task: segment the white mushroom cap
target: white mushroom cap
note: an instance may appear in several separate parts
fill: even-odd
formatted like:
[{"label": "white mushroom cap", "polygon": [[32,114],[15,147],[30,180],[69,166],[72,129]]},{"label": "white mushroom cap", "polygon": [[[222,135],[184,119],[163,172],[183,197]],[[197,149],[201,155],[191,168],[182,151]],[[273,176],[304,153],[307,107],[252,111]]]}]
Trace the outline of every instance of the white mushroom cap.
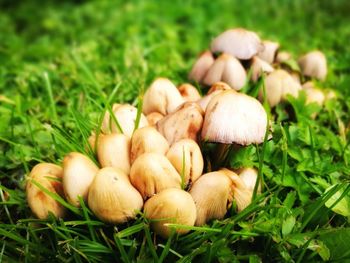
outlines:
[{"label": "white mushroom cap", "polygon": [[211,99],[213,97],[218,94],[224,90],[231,90],[231,87],[226,84],[227,83],[222,82],[218,82],[213,84],[206,95],[197,101],[197,104],[201,107],[203,111],[205,111],[207,106]]},{"label": "white mushroom cap", "polygon": [[276,62],[278,63],[282,63],[291,59],[292,59],[292,55],[289,52],[285,51],[279,51],[276,56]]},{"label": "white mushroom cap", "polygon": [[210,68],[202,82],[206,85],[211,85],[217,82],[222,81],[226,83],[234,89],[239,90],[245,85],[246,81],[246,73],[244,68],[238,60],[232,56],[224,53],[217,58],[214,63]]},{"label": "white mushroom cap", "polygon": [[196,82],[201,82],[207,72],[211,66],[214,62],[214,58],[211,52],[209,51],[204,51],[197,59],[197,60],[193,66],[191,71],[188,77],[191,80],[198,81]]},{"label": "white mushroom cap", "polygon": [[264,141],[267,125],[267,114],[260,102],[254,98],[244,94],[236,92],[233,90],[228,90],[222,92],[211,99],[206,110],[202,132],[202,139],[212,142],[227,143],[236,143],[242,145],[248,145],[254,143],[260,143]]},{"label": "white mushroom cap", "polygon": [[264,40],[262,43],[264,47],[264,49],[263,50],[259,52],[257,56],[268,63],[268,64],[272,64],[274,62],[278,48],[279,48],[279,43],[267,40]]},{"label": "white mushroom cap", "polygon": [[178,87],[178,89],[183,98],[186,102],[191,102],[199,100],[201,97],[197,89],[192,85],[188,83],[184,83]]},{"label": "white mushroom cap", "polygon": [[145,93],[143,99],[143,113],[147,115],[152,112],[158,112],[164,115],[172,112],[180,105],[185,102],[181,95],[179,91],[173,83],[169,79],[163,78],[158,78],[152,82],[152,83]]},{"label": "white mushroom cap", "polygon": [[226,31],[222,33],[213,40],[211,44],[211,52],[221,52],[230,54],[235,57],[242,60],[246,60],[251,58],[255,55],[260,51],[263,50],[263,46],[257,34],[251,31],[246,30],[242,28],[238,28],[232,29]]},{"label": "white mushroom cap", "polygon": [[258,80],[262,73],[270,73],[275,70],[274,69],[270,64],[256,56],[255,55],[252,59],[251,69],[252,73],[251,77],[254,82],[255,82]]},{"label": "white mushroom cap", "polygon": [[318,51],[312,51],[299,58],[298,63],[301,69],[303,75],[311,77],[314,77],[321,80],[324,80],[327,74],[327,61],[325,56],[322,52]]}]

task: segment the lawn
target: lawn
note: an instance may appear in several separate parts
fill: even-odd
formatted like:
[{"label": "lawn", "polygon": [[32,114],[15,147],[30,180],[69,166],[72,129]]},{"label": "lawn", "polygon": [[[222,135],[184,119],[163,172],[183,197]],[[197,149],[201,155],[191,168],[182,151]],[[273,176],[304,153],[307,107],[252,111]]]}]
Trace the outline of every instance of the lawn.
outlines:
[{"label": "lawn", "polygon": [[[0,152],[0,262],[175,262],[317,262],[321,261],[350,262],[350,142],[350,2],[345,0],[333,1],[255,1],[251,0],[243,1],[127,1],[20,1],[2,0],[0,6]],[[113,226],[103,223],[93,216],[87,207],[73,209],[66,220],[55,219],[39,220],[34,218],[27,204],[25,193],[26,176],[34,165],[40,162],[61,163],[64,156],[71,151],[86,152],[86,144],[90,131],[98,127],[107,104],[115,102],[139,104],[138,97],[156,77],[167,77],[177,85],[188,81],[187,76],[198,54],[209,47],[211,40],[221,32],[231,27],[244,27],[257,32],[262,38],[277,41],[281,44],[281,49],[289,51],[296,57],[308,51],[316,49],[322,50],[327,57],[329,71],[326,81],[318,83],[321,87],[335,89],[338,99],[326,102],[324,106],[305,105],[305,94],[277,107],[274,111],[273,138],[260,145],[251,145],[231,154],[228,163],[229,167],[253,166],[260,169],[263,182],[263,193],[257,196],[249,207],[239,213],[231,209],[224,220],[215,220],[182,236],[173,236],[167,240],[155,236],[142,214],[135,220],[123,225]],[[317,118],[311,117],[316,112]]]}]

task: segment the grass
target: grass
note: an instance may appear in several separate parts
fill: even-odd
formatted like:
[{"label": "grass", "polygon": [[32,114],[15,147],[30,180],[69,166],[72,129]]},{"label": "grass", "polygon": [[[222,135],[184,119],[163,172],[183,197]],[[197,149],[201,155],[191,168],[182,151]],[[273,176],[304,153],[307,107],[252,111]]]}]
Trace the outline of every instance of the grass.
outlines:
[{"label": "grass", "polygon": [[[131,1],[127,3],[102,1],[5,1],[0,2],[0,149],[2,153],[0,157],[0,261],[9,262],[86,262],[109,261],[138,262],[261,262],[317,262],[323,260],[350,262],[348,243],[350,239],[349,135],[350,109],[350,49],[348,42],[350,35],[349,3],[345,0],[333,1],[229,1]],[[34,219],[26,203],[24,191],[26,175],[35,164],[42,161],[59,163],[69,151],[85,151],[83,144],[91,129],[100,127],[101,117],[113,102],[127,102],[141,106],[142,99],[138,97],[156,76],[165,76],[179,84],[187,81],[187,75],[197,54],[208,47],[211,39],[225,29],[238,26],[257,31],[262,37],[279,41],[283,49],[297,55],[316,48],[325,52],[329,63],[329,72],[326,82],[319,83],[322,87],[336,89],[339,99],[329,102],[322,108],[313,105],[305,106],[305,95],[276,108],[273,138],[262,145],[245,147],[236,152],[229,151],[228,162],[230,167],[251,166],[259,167],[265,191],[256,197],[250,207],[237,214],[232,208],[224,220],[212,222],[201,228],[195,228],[187,235],[164,240],[155,236],[141,213],[135,221],[119,226],[106,225],[95,218],[86,206],[77,210],[66,206],[72,211],[65,221],[52,218],[45,220]],[[319,112],[316,119],[309,118],[313,112]],[[257,94],[252,86],[245,91]]]}]

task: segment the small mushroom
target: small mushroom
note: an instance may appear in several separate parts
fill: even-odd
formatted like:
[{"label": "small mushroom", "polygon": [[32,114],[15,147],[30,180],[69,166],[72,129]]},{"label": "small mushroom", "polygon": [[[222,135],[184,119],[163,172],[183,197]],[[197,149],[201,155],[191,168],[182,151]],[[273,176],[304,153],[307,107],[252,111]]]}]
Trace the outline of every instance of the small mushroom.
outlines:
[{"label": "small mushroom", "polygon": [[324,80],[326,78],[327,72],[327,61],[325,56],[322,52],[318,51],[312,51],[299,58],[298,63],[301,69],[303,75],[316,78],[320,80]]},{"label": "small mushroom", "polygon": [[321,106],[322,106],[324,102],[326,99],[326,97],[323,91],[318,88],[317,89],[313,83],[314,82],[308,81],[302,85],[303,89],[306,93],[306,102],[307,104],[312,103],[316,103]]},{"label": "small mushroom", "polygon": [[164,115],[158,112],[153,112],[151,113],[150,113],[146,116],[149,124],[151,126],[155,126],[157,122],[163,118],[164,116]]},{"label": "small mushroom", "polygon": [[[115,121],[108,111],[106,113],[104,117],[101,129],[103,133],[108,134],[111,132],[114,133],[122,133],[130,138],[135,128],[136,121],[137,115],[137,108],[131,105],[127,104],[113,104],[112,110],[117,121],[122,129],[121,132]],[[141,115],[138,127],[139,128],[146,126],[148,126],[148,122],[146,117],[141,113]]]},{"label": "small mushroom", "polygon": [[262,74],[263,73],[270,73],[275,70],[274,69],[270,64],[256,56],[255,55],[252,59],[251,70],[251,79],[254,81],[252,82],[256,82]]},{"label": "small mushroom", "polygon": [[148,198],[164,189],[171,188],[181,188],[181,178],[179,174],[167,158],[163,155],[155,153],[144,153],[137,158],[132,165],[130,173],[130,180],[133,185],[141,194],[144,199]]},{"label": "small mushroom", "polygon": [[[237,173],[244,183],[247,189],[253,192],[254,190],[258,175],[258,171],[254,168],[249,167],[245,167],[238,170]],[[261,192],[261,186],[259,182],[258,191],[259,192]]]},{"label": "small mushroom", "polygon": [[144,127],[135,131],[131,141],[131,151],[130,158],[132,164],[137,158],[137,157],[144,153],[158,153],[162,155],[165,155],[169,149],[169,145],[167,140],[158,132],[156,128],[150,126],[148,127]]},{"label": "small mushroom", "polygon": [[190,139],[184,139],[172,144],[172,145],[167,153],[166,157],[168,158],[180,175],[184,176],[184,180],[185,184],[192,183],[194,182],[202,175],[204,163],[202,154],[200,149],[197,143]]},{"label": "small mushroom", "polygon": [[260,143],[264,141],[267,125],[267,115],[261,103],[254,98],[244,94],[236,92],[233,90],[226,90],[217,95],[212,98],[207,107],[204,120],[202,132],[202,139],[211,142],[216,142],[228,144],[234,143],[242,145],[248,145],[254,143]]},{"label": "small mushroom", "polygon": [[280,64],[292,59],[292,55],[288,52],[284,51],[279,51],[276,56],[276,57],[275,61]]},{"label": "small mushroom", "polygon": [[206,95],[196,102],[201,107],[203,111],[205,111],[208,104],[212,97],[213,97],[221,92],[221,91],[226,90],[231,90],[231,87],[226,84],[227,83],[221,82],[217,82],[213,84]]},{"label": "small mushroom", "polygon": [[88,204],[93,213],[102,221],[115,224],[123,223],[131,219],[135,218],[137,211],[141,211],[143,204],[143,200],[139,192],[131,184],[127,175],[120,169],[111,167],[107,167],[100,170],[96,175],[90,187],[88,198]]},{"label": "small mushroom", "polygon": [[99,162],[102,167],[116,167],[121,169],[124,173],[129,174],[130,170],[130,138],[123,134],[107,134],[109,135],[104,135],[99,138],[97,149],[97,154]]},{"label": "small mushroom", "polygon": [[[145,204],[144,209],[145,217],[151,220],[151,226],[154,231],[160,236],[164,238],[168,238],[171,234],[171,229],[167,224],[175,224],[189,226],[194,226],[196,218],[196,207],[194,202],[190,194],[185,191],[174,188],[170,188],[162,191],[158,194],[150,198]],[[176,233],[181,235],[189,232],[189,229],[178,227],[174,229]]]},{"label": "small mushroom", "polygon": [[203,80],[204,85],[211,85],[217,82],[222,81],[228,84],[232,88],[236,90],[240,90],[245,84],[247,79],[245,70],[240,62],[236,58],[228,54],[224,53],[218,57],[208,71]]},{"label": "small mushroom", "polygon": [[203,121],[203,111],[197,103],[193,102],[187,102],[182,105],[174,112],[166,116],[157,122],[157,128],[160,133],[167,139],[170,145],[179,140],[188,138],[195,140],[197,139],[197,133],[201,130]]},{"label": "small mushroom", "polygon": [[93,161],[92,161],[86,156],[80,153],[76,152],[72,152],[64,157],[63,162],[63,175],[62,179],[63,187],[66,198],[68,202],[77,207],[81,206],[78,197],[78,195],[82,197],[84,201],[87,201],[87,198],[90,185],[96,174],[98,170],[98,168]]},{"label": "small mushroom", "polygon": [[174,111],[180,105],[184,102],[184,100],[181,95],[179,91],[173,83],[169,80],[165,78],[157,78],[150,86],[145,93],[143,99],[143,113],[147,115],[152,112],[158,112],[164,115],[168,114]]},{"label": "small mushroom", "polygon": [[197,89],[192,85],[188,83],[186,83],[179,86],[178,89],[183,98],[186,102],[193,102],[199,100],[201,97]]},{"label": "small mushroom", "polygon": [[40,163],[33,167],[28,177],[26,188],[26,193],[28,204],[31,210],[36,217],[40,219],[46,219],[50,212],[56,217],[63,218],[66,213],[65,207],[48,195],[32,182],[34,181],[39,184],[51,193],[60,195],[62,197],[64,196],[63,189],[61,181],[62,177],[62,168],[57,165],[49,163]]},{"label": "small mushroom", "polygon": [[226,53],[230,54],[238,59],[242,60],[246,60],[250,59],[259,52],[263,50],[263,46],[260,39],[256,33],[242,28],[231,29],[226,31],[222,33],[212,41],[211,46],[211,52],[219,52]]},{"label": "small mushroom", "polygon": [[257,55],[259,58],[265,61],[269,64],[272,64],[274,61],[279,47],[279,43],[267,40],[263,40],[262,43],[264,47],[264,49],[260,51]]},{"label": "small mushroom", "polygon": [[214,62],[214,58],[211,52],[210,51],[206,51],[201,54],[200,54],[192,68],[190,73],[188,77],[191,80],[193,80],[199,83],[200,83],[211,66]]}]

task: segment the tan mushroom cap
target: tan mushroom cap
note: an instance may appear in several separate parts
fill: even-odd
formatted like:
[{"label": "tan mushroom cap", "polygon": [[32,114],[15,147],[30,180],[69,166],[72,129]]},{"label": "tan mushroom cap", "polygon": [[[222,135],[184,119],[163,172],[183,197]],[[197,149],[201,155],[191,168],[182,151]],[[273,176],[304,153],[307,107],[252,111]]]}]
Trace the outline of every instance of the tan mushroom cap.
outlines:
[{"label": "tan mushroom cap", "polygon": [[141,210],[143,205],[143,200],[139,192],[131,184],[127,175],[120,169],[111,167],[107,167],[100,170],[96,175],[90,187],[88,198],[88,203],[90,208],[97,217],[101,220],[110,223],[114,223],[116,224],[125,222],[136,217],[136,212]]},{"label": "tan mushroom cap", "polygon": [[[137,108],[129,104],[113,104],[112,110],[114,115],[122,129],[124,135],[131,137],[134,130],[137,116]],[[121,133],[117,125],[112,117],[111,117],[109,112],[107,111],[104,117],[101,129],[103,133],[108,134],[111,132],[114,133]],[[141,113],[140,121],[138,128],[145,127],[143,126],[148,126],[148,122],[146,117]]]},{"label": "tan mushroom cap", "polygon": [[238,28],[234,29],[230,29],[222,33],[213,40],[211,44],[211,52],[221,52],[230,54],[238,59],[247,60],[251,58],[259,52],[264,48],[262,44],[260,39],[256,33],[242,28]]},{"label": "tan mushroom cap", "polygon": [[158,78],[152,82],[152,83],[145,93],[143,99],[143,113],[147,115],[152,112],[158,112],[164,115],[168,114],[172,112],[180,105],[185,102],[181,95],[179,91],[173,83],[169,79],[163,78]]},{"label": "tan mushroom cap", "polygon": [[211,66],[214,62],[214,58],[211,52],[210,51],[206,51],[201,54],[200,54],[192,68],[190,73],[188,77],[191,80],[198,81],[196,82],[201,82],[207,72]]},{"label": "tan mushroom cap", "polygon": [[197,135],[202,128],[203,120],[203,115],[204,113],[201,108],[197,103],[193,102],[187,102],[182,105],[174,112],[166,116],[157,122],[157,128],[160,133],[167,139],[170,145],[179,140],[188,138],[193,140],[197,140]]},{"label": "tan mushroom cap", "polygon": [[232,89],[239,90],[245,85],[247,78],[245,70],[241,63],[236,58],[228,54],[224,53],[218,57],[208,71],[203,80],[204,85],[213,85],[214,83],[222,81],[228,84]]},{"label": "tan mushroom cap", "polygon": [[205,113],[206,108],[212,97],[213,97],[221,92],[221,91],[226,90],[231,90],[231,87],[225,83],[223,82],[217,82],[213,84],[206,95],[197,101],[197,103],[202,109]]},{"label": "tan mushroom cap", "polygon": [[285,51],[279,51],[276,56],[275,62],[276,61],[277,63],[281,63],[280,64],[285,62],[291,59],[292,59],[292,55],[289,52]]},{"label": "tan mushroom cap", "polygon": [[275,70],[274,69],[270,64],[256,56],[255,55],[252,59],[251,70],[251,79],[255,82],[257,81],[262,74],[263,73],[270,73]]},{"label": "tan mushroom cap", "polygon": [[229,144],[234,143],[242,145],[248,145],[254,143],[260,143],[264,141],[267,125],[267,114],[260,102],[254,98],[244,94],[236,92],[233,90],[228,90],[222,92],[214,97],[212,99],[208,105],[206,110],[202,132],[202,139],[211,142],[216,142]]},{"label": "tan mushroom cap", "polygon": [[324,102],[326,99],[326,97],[323,91],[315,86],[310,80],[302,85],[303,89],[306,93],[306,102],[307,104],[312,103],[316,103],[321,106],[322,106]]},{"label": "tan mushroom cap", "polygon": [[265,61],[269,64],[271,64],[274,62],[278,48],[280,47],[279,43],[267,40],[263,40],[262,43],[264,47],[264,49],[260,51],[257,55],[259,58]]},{"label": "tan mushroom cap", "polygon": [[[171,228],[166,225],[169,224],[174,224],[190,226],[194,226],[196,218],[196,207],[193,199],[190,194],[185,191],[178,189],[171,188],[162,191],[158,194],[150,198],[145,204],[144,209],[145,217],[151,220],[151,226],[154,231],[159,235],[164,238],[168,238],[171,233]],[[176,228],[175,232],[179,234],[185,234],[190,231],[187,229]]]},{"label": "tan mushroom cap", "polygon": [[201,97],[197,89],[192,85],[188,83],[184,83],[178,87],[178,89],[183,98],[186,102],[193,102],[199,100]]},{"label": "tan mushroom cap", "polygon": [[60,195],[62,197],[64,196],[63,191],[63,187],[61,181],[63,171],[61,167],[57,165],[49,163],[40,163],[33,167],[28,177],[28,180],[26,186],[26,193],[28,204],[31,210],[36,217],[40,219],[46,219],[50,212],[55,216],[59,218],[63,218],[66,213],[65,207],[55,200],[48,195],[33,183],[33,180],[39,184],[51,193]]},{"label": "tan mushroom cap", "polygon": [[312,51],[299,58],[298,63],[301,69],[303,75],[316,78],[322,80],[326,79],[327,71],[327,61],[325,56],[322,52],[318,51]]},{"label": "tan mushroom cap", "polygon": [[164,115],[158,112],[151,112],[153,113],[149,113],[146,117],[150,126],[155,126],[157,122],[163,118],[164,116]]},{"label": "tan mushroom cap", "polygon": [[[237,172],[240,178],[241,178],[248,190],[253,191],[254,191],[255,186],[258,176],[258,171],[254,168],[249,167],[245,167],[238,170]],[[259,182],[258,188],[258,192],[261,192],[261,185]]]}]

